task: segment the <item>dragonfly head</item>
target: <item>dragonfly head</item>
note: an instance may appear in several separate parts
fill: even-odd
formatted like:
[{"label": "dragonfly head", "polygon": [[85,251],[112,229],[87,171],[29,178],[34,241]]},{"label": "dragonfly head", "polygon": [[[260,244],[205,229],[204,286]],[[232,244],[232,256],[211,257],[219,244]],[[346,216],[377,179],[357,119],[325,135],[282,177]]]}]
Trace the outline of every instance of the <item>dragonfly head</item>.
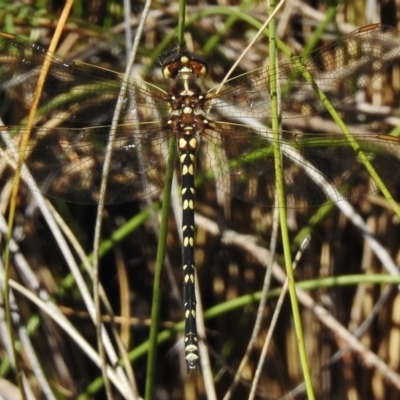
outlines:
[{"label": "dragonfly head", "polygon": [[184,79],[187,79],[193,76],[193,75],[198,78],[202,78],[206,76],[208,68],[207,67],[207,61],[204,57],[199,55],[195,53],[187,52],[183,52],[170,55],[163,61],[162,66],[162,70],[163,76],[167,79],[174,79],[180,76]]}]

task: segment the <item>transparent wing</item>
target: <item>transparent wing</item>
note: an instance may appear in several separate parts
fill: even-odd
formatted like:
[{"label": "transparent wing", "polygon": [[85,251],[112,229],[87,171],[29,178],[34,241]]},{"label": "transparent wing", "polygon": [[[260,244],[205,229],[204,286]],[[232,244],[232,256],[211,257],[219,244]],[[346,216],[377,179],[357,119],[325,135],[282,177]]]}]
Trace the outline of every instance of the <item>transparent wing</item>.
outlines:
[{"label": "transparent wing", "polygon": [[211,114],[230,116],[234,119],[240,117],[264,120],[271,117],[270,80],[271,75],[277,78],[281,101],[280,103],[282,119],[316,114],[326,110],[325,106],[321,103],[316,93],[314,85],[318,86],[335,107],[345,103],[354,98],[355,94],[361,90],[369,90],[371,83],[385,72],[389,67],[400,55],[400,32],[393,28],[378,23],[361,28],[303,57],[295,57],[281,63],[275,72],[266,67],[255,70],[228,81],[218,94],[213,95],[219,88],[212,90],[209,95],[212,99]]},{"label": "transparent wing", "polygon": [[[111,121],[123,81],[120,74],[82,63],[69,63],[52,55],[52,62],[39,106],[38,116],[26,154],[27,165],[44,193],[76,202],[89,203],[97,202],[101,176]],[[207,94],[210,125],[202,135],[199,161],[205,177],[214,182],[217,188],[244,200],[265,205],[273,205],[275,180],[270,130],[251,123],[255,119],[265,123],[271,112],[268,68],[262,68],[231,80],[219,93],[212,91]],[[368,90],[370,83],[384,72],[399,55],[400,32],[378,24],[362,28],[309,55],[307,59],[296,58],[280,64],[278,78],[281,97],[282,118],[289,118],[319,113],[324,110],[313,87],[315,83],[326,94],[335,107],[348,101],[360,90]],[[111,157],[111,167],[106,202],[115,203],[146,195],[163,186],[168,137],[171,133],[167,123],[169,107],[167,94],[145,82],[131,80],[128,84],[128,91],[122,100],[123,106]],[[343,187],[349,197],[377,190],[358,158],[342,136],[330,134],[307,134],[295,135],[284,131],[280,143],[282,147],[289,206],[316,206],[328,199],[335,201],[339,199],[339,193],[325,190],[321,175],[337,188]],[[16,144],[26,129],[14,124],[23,124],[33,101],[37,78],[45,58],[45,51],[37,46],[8,34],[0,34],[0,113],[6,120],[9,132]],[[398,169],[399,141],[384,135],[360,134],[354,135],[388,186],[399,181],[396,174],[390,172]],[[0,167],[6,168],[7,158],[16,159],[17,151],[5,145],[5,130],[1,134],[3,152]],[[248,126],[243,125],[243,119],[247,119]]]},{"label": "transparent wing", "polygon": [[[77,62],[70,63],[52,54],[52,59],[40,100],[35,123],[25,155],[26,163],[41,191],[46,194],[79,203],[95,203],[99,201],[99,191],[110,128],[122,82],[122,74]],[[112,152],[106,203],[117,203],[146,195],[163,186],[164,160],[169,156],[166,152],[168,134],[165,130],[168,105],[166,93],[142,81],[131,80],[128,84],[126,93],[122,100],[122,111]],[[0,133],[3,156],[0,161],[2,171],[6,170],[8,160],[15,160],[18,156],[18,143],[27,129],[16,124],[23,125],[32,105],[37,81],[47,52],[38,46],[8,34],[0,34],[0,114],[6,121],[7,125]],[[8,133],[14,141],[14,147],[6,146],[6,137]],[[4,180],[9,175],[3,175]]]},{"label": "transparent wing", "polygon": [[[325,202],[334,202],[343,198],[355,198],[364,194],[377,191],[376,185],[361,162],[357,154],[344,138],[335,134],[308,134],[296,135],[290,132],[283,132],[285,139],[278,140],[282,151],[282,159],[288,207],[311,207],[320,205]],[[267,129],[259,129],[237,124],[220,123],[216,129],[208,128],[203,137],[199,157],[203,172],[207,171],[204,177],[216,182],[217,187],[235,197],[252,203],[269,206],[274,205],[275,181],[272,133]],[[400,169],[400,139],[370,133],[353,135],[387,187],[400,182],[400,175],[394,172]]]},{"label": "transparent wing", "polygon": [[[37,123],[42,123],[52,118],[67,121],[71,124],[83,123],[87,126],[105,125],[107,121],[111,121],[124,76],[116,72],[79,62],[67,62],[54,54],[50,56],[51,62],[44,86],[37,113]],[[12,119],[9,124],[20,122],[27,114],[32,104],[35,93],[37,81],[46,56],[46,50],[34,44],[11,35],[0,33],[0,91],[8,101],[2,103],[2,115],[12,111]],[[143,120],[157,120],[168,112],[167,94],[161,90],[145,82],[137,80],[133,80],[128,83],[128,88],[125,96],[122,100],[123,106],[124,122]],[[15,113],[16,106],[20,112]]]},{"label": "transparent wing", "polygon": [[[69,128],[50,129],[34,127],[31,132],[32,139],[26,150],[25,163],[40,189],[44,193],[53,197],[63,198],[76,203],[99,203],[99,192],[110,126],[77,129]],[[150,194],[163,185],[165,165],[165,160],[168,156],[167,151],[167,138],[163,126],[159,123],[144,123],[135,128],[131,125],[119,125],[113,144],[105,203],[119,203]],[[3,172],[10,160],[16,160],[18,151],[5,145],[4,140],[5,132],[2,132],[3,138],[3,153],[0,159],[0,168]],[[24,133],[24,129],[11,127],[10,134],[19,136]]]},{"label": "transparent wing", "polygon": [[[372,82],[384,73],[400,55],[400,32],[387,26],[377,24],[361,28],[346,36],[303,57],[294,58],[279,64],[276,72],[264,67],[230,80],[220,91],[216,88],[208,93],[210,119],[225,121],[235,121],[239,123],[215,123],[205,134],[202,146],[201,161],[207,177],[212,176],[218,188],[236,197],[247,201],[270,206],[274,204],[275,182],[272,142],[272,135],[267,125],[271,116],[271,99],[269,95],[270,76],[277,78],[280,95],[280,110],[283,122],[289,118],[308,116],[326,112],[326,108],[319,99],[315,87],[319,88],[335,108],[340,110],[340,105],[350,101],[361,90],[370,91]],[[289,207],[317,206],[328,200],[337,201],[341,196],[339,189],[349,198],[378,190],[357,155],[342,135],[322,133],[322,126],[321,133],[297,134],[283,131],[279,142],[283,153],[283,166]],[[354,136],[387,186],[400,182],[398,175],[391,172],[399,169],[400,143],[398,139],[371,133],[355,133]]]}]

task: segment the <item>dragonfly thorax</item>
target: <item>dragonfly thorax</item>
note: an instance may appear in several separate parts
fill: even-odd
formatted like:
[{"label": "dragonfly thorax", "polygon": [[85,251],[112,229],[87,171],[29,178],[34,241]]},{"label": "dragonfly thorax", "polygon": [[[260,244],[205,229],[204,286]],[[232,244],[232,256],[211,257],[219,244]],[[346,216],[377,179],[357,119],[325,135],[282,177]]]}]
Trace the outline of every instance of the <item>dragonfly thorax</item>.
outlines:
[{"label": "dragonfly thorax", "polygon": [[208,101],[208,98],[203,93],[197,81],[192,78],[188,79],[181,79],[179,74],[171,87],[169,101],[171,109],[170,112],[171,117],[168,123],[178,137],[183,132],[193,130],[200,133],[208,122],[206,116],[205,105]]}]

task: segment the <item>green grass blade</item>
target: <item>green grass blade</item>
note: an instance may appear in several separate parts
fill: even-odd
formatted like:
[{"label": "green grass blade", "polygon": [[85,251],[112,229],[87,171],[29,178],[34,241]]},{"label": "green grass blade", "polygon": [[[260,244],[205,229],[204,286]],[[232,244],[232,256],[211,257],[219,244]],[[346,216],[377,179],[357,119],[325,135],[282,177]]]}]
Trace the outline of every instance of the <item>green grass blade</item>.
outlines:
[{"label": "green grass blade", "polygon": [[168,161],[163,194],[163,202],[161,214],[161,221],[156,261],[153,291],[151,317],[150,340],[150,345],[148,357],[146,382],[145,399],[149,400],[153,398],[155,385],[156,357],[156,353],[158,342],[158,334],[161,299],[161,276],[165,257],[168,228],[168,224],[170,205],[170,199],[172,183],[172,179],[174,170],[176,154],[176,138],[172,136],[169,142],[169,157]]},{"label": "green grass blade", "polygon": [[[273,142],[276,180],[276,189],[278,201],[283,246],[286,271],[288,277],[290,298],[295,329],[302,368],[307,394],[309,400],[314,400],[315,397],[312,385],[312,381],[305,345],[304,337],[299,308],[292,265],[291,250],[287,223],[286,202],[282,160],[282,156],[279,141],[280,135],[278,97],[277,73],[275,73],[277,68],[276,61],[275,20],[272,19],[269,26],[269,33],[270,43],[269,47],[270,65],[272,73],[270,77],[270,87],[272,107],[272,120]],[[272,14],[275,4],[272,0],[270,8]]]}]

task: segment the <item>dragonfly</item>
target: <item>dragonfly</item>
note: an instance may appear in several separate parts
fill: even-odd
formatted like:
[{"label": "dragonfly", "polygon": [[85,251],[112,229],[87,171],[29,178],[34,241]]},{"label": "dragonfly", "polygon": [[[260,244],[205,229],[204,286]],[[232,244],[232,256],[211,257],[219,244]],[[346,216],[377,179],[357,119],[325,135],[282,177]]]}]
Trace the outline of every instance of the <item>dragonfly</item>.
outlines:
[{"label": "dragonfly", "polygon": [[[185,320],[185,359],[188,372],[199,371],[199,355],[196,322],[195,269],[195,177],[200,176],[212,182],[217,189],[244,201],[270,207],[274,205],[275,183],[273,152],[274,140],[270,126],[272,107],[269,84],[271,79],[277,79],[280,98],[280,117],[283,124],[298,119],[329,112],[317,93],[316,87],[322,91],[333,107],[346,116],[346,107],[350,109],[357,93],[369,93],[372,82],[382,75],[400,57],[400,31],[384,25],[374,24],[357,29],[303,57],[296,57],[280,62],[276,69],[265,66],[228,80],[223,86],[207,90],[203,89],[203,82],[208,70],[207,60],[200,55],[186,51],[178,51],[165,57],[162,63],[162,74],[170,84],[168,92],[139,79],[125,78],[122,74],[77,61],[69,62],[34,44],[7,33],[0,33],[0,114],[4,124],[0,129],[0,165],[4,180],[8,179],[19,154],[18,143],[29,128],[31,141],[24,148],[24,163],[32,175],[39,190],[50,196],[78,203],[119,203],[156,194],[164,184],[169,139],[174,136],[177,141],[182,192],[182,236],[183,300]],[[307,133],[282,129],[278,142],[282,152],[282,161],[287,197],[287,207],[311,207],[379,190],[347,139],[341,133],[326,131],[322,122],[320,130]],[[400,174],[395,174],[400,164],[400,139],[382,133],[364,132],[352,136],[387,185],[399,183]],[[26,118],[34,100],[35,87],[46,56],[51,60],[33,127],[26,127]],[[99,192],[105,155],[111,158],[106,194],[102,199]],[[109,147],[111,124],[118,103],[121,109],[115,133]],[[338,190],[328,191],[314,178],[320,173]],[[127,89],[121,96],[121,85]]]}]

